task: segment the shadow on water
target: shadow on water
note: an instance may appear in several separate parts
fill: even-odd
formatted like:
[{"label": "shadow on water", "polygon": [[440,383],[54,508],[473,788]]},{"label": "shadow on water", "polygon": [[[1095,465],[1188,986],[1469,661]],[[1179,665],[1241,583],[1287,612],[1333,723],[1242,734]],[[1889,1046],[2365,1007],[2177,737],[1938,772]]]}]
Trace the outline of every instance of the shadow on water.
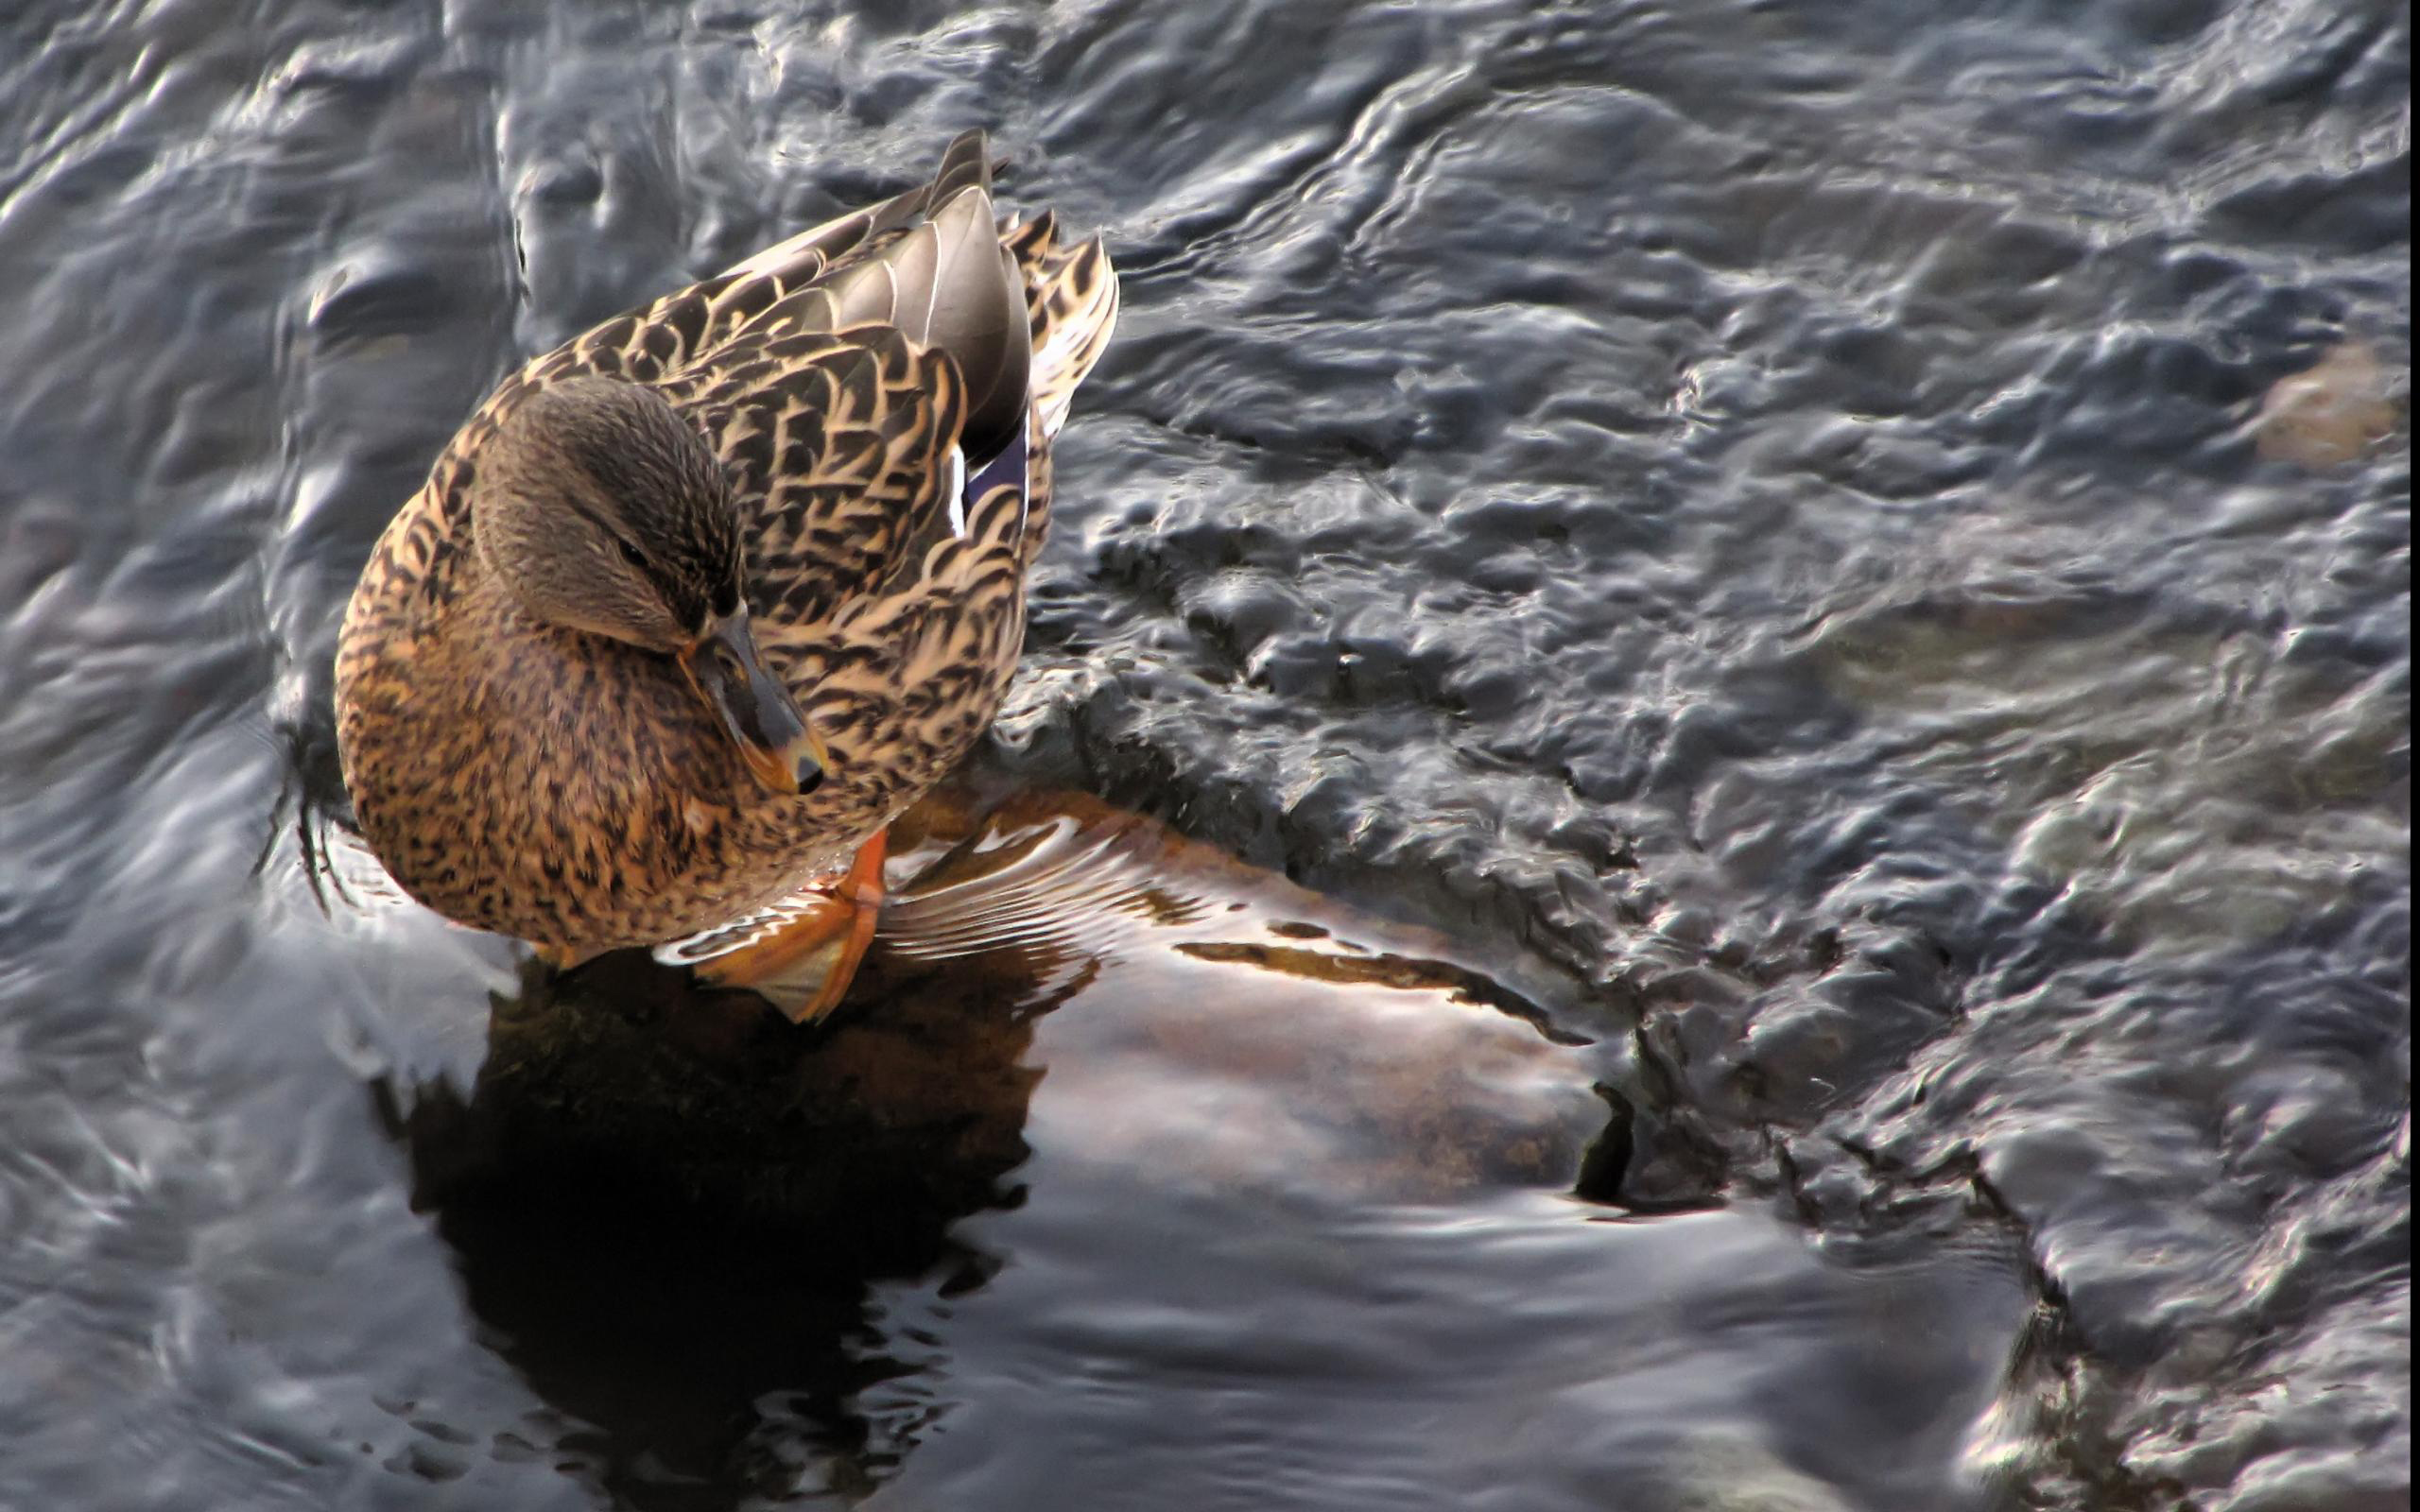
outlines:
[{"label": "shadow on water", "polygon": [[[1422,932],[1360,915],[1079,793],[1029,793],[983,803],[962,791],[931,800],[899,826],[894,877],[908,879],[851,1001],[825,1029],[794,1029],[752,992],[714,989],[632,951],[564,974],[525,960],[516,993],[493,998],[485,1057],[467,1097],[445,1086],[385,1089],[380,1107],[410,1155],[415,1198],[457,1254],[469,1305],[505,1357],[551,1405],[596,1431],[585,1447],[618,1495],[649,1507],[714,1506],[796,1484],[802,1455],[818,1487],[840,1495],[886,1477],[905,1447],[855,1409],[859,1394],[934,1366],[892,1359],[868,1309],[869,1289],[895,1280],[931,1286],[943,1300],[979,1289],[1003,1261],[954,1227],[978,1211],[1017,1209],[1037,1097],[1056,1137],[1187,1185],[1314,1194],[1340,1202],[1448,1202],[1491,1190],[1535,1187],[1616,1202],[1630,1139],[1626,1109],[1597,1083],[1591,1045]],[[1046,1014],[1060,1030],[1039,1054],[1036,1030]]]}]

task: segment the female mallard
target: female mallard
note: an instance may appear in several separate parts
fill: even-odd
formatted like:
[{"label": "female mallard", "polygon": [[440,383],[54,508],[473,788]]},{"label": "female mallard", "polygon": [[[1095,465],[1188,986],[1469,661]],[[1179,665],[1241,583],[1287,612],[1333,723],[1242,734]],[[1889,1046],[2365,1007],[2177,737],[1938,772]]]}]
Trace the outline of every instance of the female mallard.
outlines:
[{"label": "female mallard", "polygon": [[930,183],[794,238],[575,339],[509,378],[462,428],[378,541],[351,601],[337,651],[337,708],[345,778],[364,836],[405,890],[455,920],[524,938],[564,965],[619,947],[678,941],[666,959],[714,959],[719,978],[747,982],[808,958],[823,976],[802,1018],[838,1002],[873,931],[887,824],[965,755],[993,720],[1021,650],[1026,572],[1047,526],[1051,440],[1113,328],[1117,283],[1099,240],[1061,247],[1049,213],[1006,227],[994,218],[982,133],[953,141]]}]

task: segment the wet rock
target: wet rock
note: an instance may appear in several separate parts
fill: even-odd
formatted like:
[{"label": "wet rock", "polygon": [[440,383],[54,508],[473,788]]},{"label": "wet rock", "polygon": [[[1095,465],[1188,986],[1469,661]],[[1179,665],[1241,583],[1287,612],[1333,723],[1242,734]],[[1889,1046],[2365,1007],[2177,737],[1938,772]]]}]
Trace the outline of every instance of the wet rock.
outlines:
[{"label": "wet rock", "polygon": [[754,992],[712,991],[631,952],[562,978],[532,964],[493,1014],[488,1058],[467,1106],[421,1112],[421,1170],[430,1201],[465,1181],[562,1179],[585,1170],[745,1220],[777,1223],[875,1208],[928,1228],[982,1204],[1037,1144],[1063,1158],[1152,1167],[1178,1184],[1427,1201],[1498,1184],[1570,1187],[1608,1115],[1587,1054],[1439,936],[1368,918],[1082,794],[1029,794],[983,812],[956,796],[932,800],[894,831],[910,880],[900,891],[852,1001],[826,1032],[791,1030]]}]

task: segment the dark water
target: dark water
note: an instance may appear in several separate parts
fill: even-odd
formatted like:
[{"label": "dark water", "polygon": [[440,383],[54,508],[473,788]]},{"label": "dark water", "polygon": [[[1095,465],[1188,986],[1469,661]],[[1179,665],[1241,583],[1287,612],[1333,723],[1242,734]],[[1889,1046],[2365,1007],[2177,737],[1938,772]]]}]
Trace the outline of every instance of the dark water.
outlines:
[{"label": "dark water", "polygon": [[[2410,1499],[2410,21],[2399,5],[2342,3],[1057,6],[30,4],[0,19],[0,1506],[1425,1506],[1509,1508],[2402,1507]],[[1023,682],[985,781],[1086,790],[1393,921],[1449,940],[1476,987],[1395,993],[1275,1071],[1170,1042],[1233,983],[1055,956],[1004,990],[985,1138],[954,1147],[740,1143],[700,1190],[650,1183],[682,1130],[521,1165],[491,1124],[511,1026],[562,1008],[509,948],[329,887],[329,660],[342,601],[373,537],[464,413],[523,354],[919,172],[964,124],[988,124],[1016,160],[1005,195],[1107,232],[1126,280],[1121,335],[1070,424]],[[1499,1125],[1480,1084],[1406,1083],[1424,1135],[1322,1091],[1444,1022],[1544,1088],[1535,1149],[1411,1188],[1372,1177],[1394,1151],[1426,1173]],[[2377,389],[2342,455],[2282,443],[2265,396],[2325,359]],[[1175,889],[1171,928],[1241,875]]]}]

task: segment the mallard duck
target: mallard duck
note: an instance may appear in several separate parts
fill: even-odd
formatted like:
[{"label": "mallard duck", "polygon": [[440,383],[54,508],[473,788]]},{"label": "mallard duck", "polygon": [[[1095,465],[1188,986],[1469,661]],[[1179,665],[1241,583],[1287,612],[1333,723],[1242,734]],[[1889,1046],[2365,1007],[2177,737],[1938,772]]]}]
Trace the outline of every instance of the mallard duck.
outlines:
[{"label": "mallard duck", "polygon": [[337,646],[336,700],[343,771],[363,837],[406,892],[457,921],[522,938],[561,967],[633,945],[740,983],[811,958],[822,982],[793,1012],[817,1017],[838,1002],[873,930],[888,824],[965,756],[993,720],[1022,649],[1026,573],[1047,527],[1051,442],[1115,324],[1117,281],[1099,239],[1062,245],[1050,212],[1011,224],[995,216],[984,135],[954,140],[929,183],[803,234],[586,333],[510,375],[465,423],[375,545],[350,603]]}]

